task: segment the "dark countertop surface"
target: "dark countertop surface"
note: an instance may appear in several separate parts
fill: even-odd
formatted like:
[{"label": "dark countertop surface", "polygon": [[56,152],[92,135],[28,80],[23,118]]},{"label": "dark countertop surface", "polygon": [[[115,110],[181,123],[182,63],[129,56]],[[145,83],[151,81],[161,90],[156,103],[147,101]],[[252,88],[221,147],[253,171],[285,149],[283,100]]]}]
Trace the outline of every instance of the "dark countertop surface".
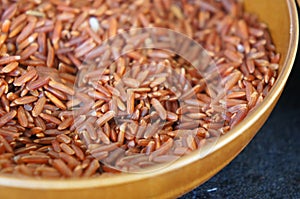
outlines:
[{"label": "dark countertop surface", "polygon": [[250,143],[229,165],[208,181],[194,190],[184,195],[181,199],[207,198],[218,199],[224,198],[237,199],[241,198],[246,199],[250,198],[265,199],[300,199],[300,53],[299,51],[290,77],[282,95],[279,101],[268,120]]}]

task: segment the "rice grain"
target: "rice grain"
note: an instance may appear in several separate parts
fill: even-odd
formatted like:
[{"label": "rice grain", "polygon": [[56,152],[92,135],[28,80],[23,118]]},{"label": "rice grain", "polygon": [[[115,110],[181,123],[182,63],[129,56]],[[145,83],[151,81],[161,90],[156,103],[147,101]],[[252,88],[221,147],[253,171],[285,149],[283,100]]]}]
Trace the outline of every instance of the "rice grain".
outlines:
[{"label": "rice grain", "polygon": [[[237,125],[253,110],[260,104],[275,83],[279,68],[280,54],[276,52],[266,25],[258,21],[256,16],[244,12],[241,2],[234,0],[193,2],[183,1],[178,4],[169,0],[146,2],[135,1],[110,3],[106,1],[82,2],[66,2],[55,0],[48,2],[43,0],[39,3],[5,2],[0,19],[0,95],[1,99],[0,118],[0,158],[7,167],[0,167],[0,173],[52,178],[67,177],[97,176],[105,172],[117,172],[109,166],[126,171],[132,171],[173,161],[180,156],[201,148],[213,138],[226,133]],[[170,32],[166,34],[163,29],[155,28],[155,35],[140,27],[159,27],[172,30],[191,38],[204,47],[214,64],[204,57],[194,44]],[[173,50],[180,49],[178,55]],[[134,7],[134,12],[128,12]]]}]

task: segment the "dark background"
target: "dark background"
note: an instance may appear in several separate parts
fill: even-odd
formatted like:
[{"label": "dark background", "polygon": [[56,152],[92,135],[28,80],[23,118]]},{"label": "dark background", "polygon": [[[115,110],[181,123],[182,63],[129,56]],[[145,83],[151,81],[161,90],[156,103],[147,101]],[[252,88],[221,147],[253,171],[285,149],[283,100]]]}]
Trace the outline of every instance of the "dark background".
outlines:
[{"label": "dark background", "polygon": [[199,187],[183,196],[181,199],[208,198],[216,199],[227,198],[233,199],[244,198],[242,199],[254,198],[265,199],[263,198],[280,199],[300,199],[300,52],[298,52],[297,58],[287,84],[281,97],[277,105],[266,123],[246,148],[225,168],[207,182]]}]

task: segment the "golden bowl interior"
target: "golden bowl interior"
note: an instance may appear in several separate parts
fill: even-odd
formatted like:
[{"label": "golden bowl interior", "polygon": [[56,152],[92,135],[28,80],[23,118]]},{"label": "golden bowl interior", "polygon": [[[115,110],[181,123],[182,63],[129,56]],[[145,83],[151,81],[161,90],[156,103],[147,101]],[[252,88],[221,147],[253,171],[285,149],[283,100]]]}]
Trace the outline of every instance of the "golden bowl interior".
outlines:
[{"label": "golden bowl interior", "polygon": [[229,163],[250,141],[264,123],[268,117],[278,100],[291,71],[296,54],[298,39],[298,20],[295,0],[244,0],[246,11],[257,14],[261,20],[267,23],[277,49],[282,55],[281,60],[279,76],[274,86],[269,94],[260,106],[246,117],[239,125],[225,135],[220,137],[210,154],[202,158],[195,152],[180,159],[168,167],[148,173],[142,174],[121,174],[113,176],[106,175],[96,178],[89,179],[63,180],[29,179],[22,179],[14,177],[0,177],[0,198],[15,198],[20,197],[27,199],[34,197],[51,198],[93,198],[167,198],[176,197],[187,192],[203,183],[214,175]]}]

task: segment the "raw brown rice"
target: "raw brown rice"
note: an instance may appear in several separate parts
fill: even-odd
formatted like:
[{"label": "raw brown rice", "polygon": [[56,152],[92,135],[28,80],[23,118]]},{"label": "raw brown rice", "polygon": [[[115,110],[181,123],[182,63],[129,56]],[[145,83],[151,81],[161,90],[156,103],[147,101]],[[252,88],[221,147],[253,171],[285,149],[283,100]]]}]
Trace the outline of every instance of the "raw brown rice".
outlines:
[{"label": "raw brown rice", "polygon": [[[243,11],[241,3],[236,0],[216,1],[208,0],[194,1],[158,0],[146,1],[49,1],[32,1],[12,3],[5,0],[0,7],[0,95],[1,99],[0,112],[0,160],[0,174],[10,174],[50,178],[65,177],[86,177],[97,176],[104,172],[130,171],[176,160],[181,156],[200,148],[212,138],[226,133],[246,117],[248,113],[260,104],[271,88],[276,80],[280,57],[273,44],[266,25],[258,20],[256,16]],[[215,71],[205,78],[186,60],[162,48],[171,45],[163,41],[156,41],[154,49],[139,49],[140,44],[149,42],[149,33],[143,32],[131,38],[125,30],[147,27],[159,27],[171,29],[186,35],[203,46],[216,66]],[[173,45],[182,52],[189,52],[190,42],[176,41]],[[209,88],[209,83],[215,84],[218,74],[222,79],[221,85],[226,89],[219,94],[215,87]],[[110,49],[102,43],[121,32],[123,37],[114,37]],[[199,50],[190,52],[190,57],[198,58]],[[126,51],[136,47],[134,51]],[[116,59],[110,64],[111,58]]]}]

